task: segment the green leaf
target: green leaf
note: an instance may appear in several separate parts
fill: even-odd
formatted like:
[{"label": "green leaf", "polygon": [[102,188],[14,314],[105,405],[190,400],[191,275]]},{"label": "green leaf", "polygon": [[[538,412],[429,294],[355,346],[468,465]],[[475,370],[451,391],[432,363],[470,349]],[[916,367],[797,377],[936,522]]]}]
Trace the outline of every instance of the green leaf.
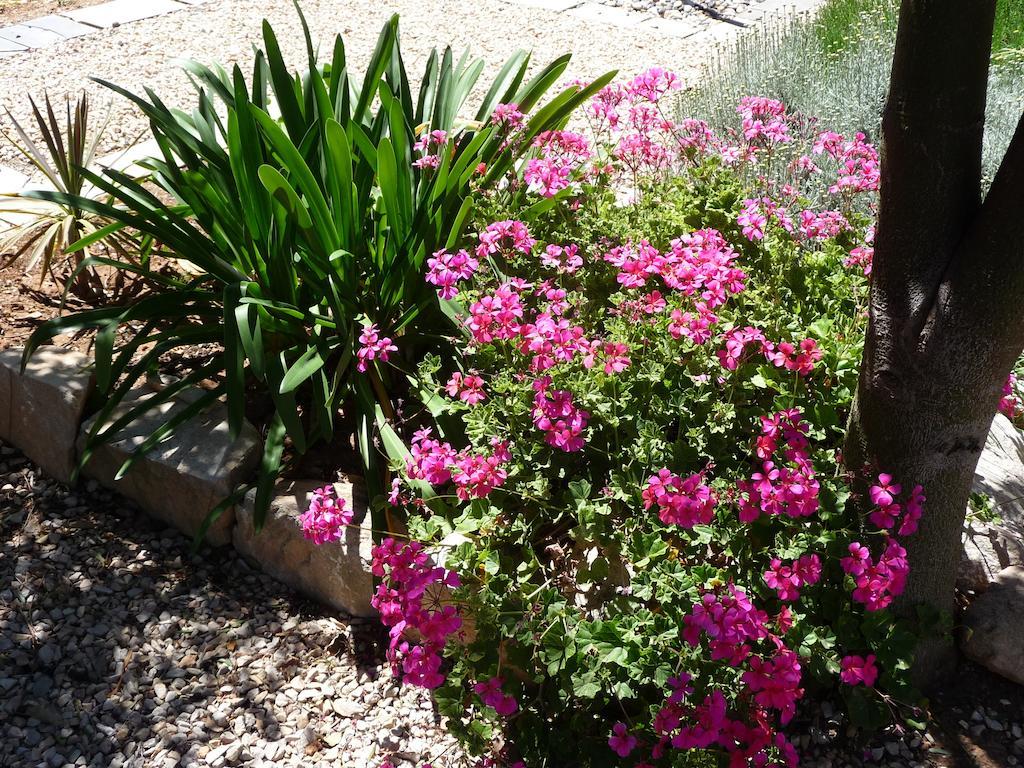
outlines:
[{"label": "green leaf", "polygon": [[280,384],[279,393],[284,394],[293,391],[323,367],[324,360],[316,346],[310,346],[286,372]]}]

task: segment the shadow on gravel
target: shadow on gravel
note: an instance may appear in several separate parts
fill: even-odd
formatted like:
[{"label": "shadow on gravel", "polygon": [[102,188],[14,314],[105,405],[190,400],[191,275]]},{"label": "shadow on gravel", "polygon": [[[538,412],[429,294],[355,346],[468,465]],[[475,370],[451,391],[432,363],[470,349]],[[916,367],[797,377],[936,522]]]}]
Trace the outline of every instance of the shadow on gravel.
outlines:
[{"label": "shadow on gravel", "polygon": [[[239,760],[243,740],[271,743],[284,738],[272,705],[276,690],[298,662],[288,645],[304,603],[229,551],[208,552],[193,560],[187,538],[137,513],[127,501],[94,486],[70,490],[48,479],[14,450],[0,444],[0,764],[8,768],[43,765],[132,766],[220,765]],[[355,626],[354,641],[342,636],[331,638],[337,656],[366,648],[356,659],[365,672],[376,674],[382,643],[378,630]],[[248,664],[273,654],[274,668]]]}]

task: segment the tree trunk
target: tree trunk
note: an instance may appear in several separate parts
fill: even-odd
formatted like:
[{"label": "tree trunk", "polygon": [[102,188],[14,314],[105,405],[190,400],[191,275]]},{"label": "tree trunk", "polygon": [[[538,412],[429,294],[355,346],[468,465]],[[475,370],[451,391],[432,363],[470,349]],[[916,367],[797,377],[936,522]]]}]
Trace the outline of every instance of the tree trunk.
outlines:
[{"label": "tree trunk", "polygon": [[[975,468],[1008,373],[1024,346],[1024,190],[1024,118],[1018,129],[984,204],[981,199],[981,148],[995,0],[903,0],[889,95],[883,116],[881,189],[867,334],[859,384],[845,449],[846,463],[863,487],[877,472],[891,473],[907,492],[918,483],[928,496],[918,533],[900,540],[909,552],[910,574],[899,608],[909,614],[919,605],[951,612],[962,527]],[[927,686],[951,667],[952,642],[932,639],[920,645],[914,669],[918,683]]]}]

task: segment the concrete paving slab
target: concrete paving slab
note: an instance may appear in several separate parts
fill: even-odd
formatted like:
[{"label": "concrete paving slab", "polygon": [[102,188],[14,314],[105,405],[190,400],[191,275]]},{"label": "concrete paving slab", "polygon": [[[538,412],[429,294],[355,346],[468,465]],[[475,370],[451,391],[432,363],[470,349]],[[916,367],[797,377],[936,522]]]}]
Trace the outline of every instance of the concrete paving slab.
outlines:
[{"label": "concrete paving slab", "polygon": [[113,0],[109,2],[69,11],[61,14],[78,22],[101,28],[111,28],[135,21],[160,15],[185,8],[184,4],[168,0]]},{"label": "concrete paving slab", "polygon": [[622,8],[602,5],[597,3],[590,2],[570,8],[566,12],[571,15],[576,16],[586,22],[628,28],[639,26],[645,19],[652,18],[649,14],[635,13]]},{"label": "concrete paving slab", "polygon": [[650,29],[663,34],[681,38],[689,37],[704,31],[708,28],[708,24],[684,19],[666,19],[658,17],[644,20],[638,25],[638,29]]},{"label": "concrete paving slab", "polygon": [[516,5],[539,8],[557,12],[561,12],[582,4],[584,0],[508,0],[506,1]]},{"label": "concrete paving slab", "polygon": [[25,24],[17,24],[0,28],[0,39],[20,44],[28,48],[39,48],[65,39],[56,32],[35,27],[31,27]]},{"label": "concrete paving slab", "polygon": [[60,35],[64,40],[96,32],[96,28],[56,14],[52,14],[23,22],[24,26],[53,32]]},{"label": "concrete paving slab", "polygon": [[0,55],[16,53],[22,52],[28,50],[26,46],[10,40],[0,38]]},{"label": "concrete paving slab", "polygon": [[29,182],[29,177],[16,170],[4,166],[0,166],[0,194],[20,191]]}]

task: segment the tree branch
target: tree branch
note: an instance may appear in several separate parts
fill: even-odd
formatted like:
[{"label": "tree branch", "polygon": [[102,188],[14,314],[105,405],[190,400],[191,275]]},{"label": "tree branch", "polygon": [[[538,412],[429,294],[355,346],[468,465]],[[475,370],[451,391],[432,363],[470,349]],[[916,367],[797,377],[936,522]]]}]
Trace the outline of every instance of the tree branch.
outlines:
[{"label": "tree branch", "polygon": [[873,313],[888,326],[878,329],[889,342],[907,352],[913,348],[932,308],[949,263],[979,207],[983,128],[995,0],[902,0],[889,94],[883,115],[882,179],[872,294]]},{"label": "tree branch", "polygon": [[1022,115],[987,196],[957,252],[941,289],[930,340],[936,355],[948,356],[953,348],[970,349],[975,365],[989,370],[1008,371],[1024,347],[1024,313],[1020,310],[1024,301],[1024,115]]}]

